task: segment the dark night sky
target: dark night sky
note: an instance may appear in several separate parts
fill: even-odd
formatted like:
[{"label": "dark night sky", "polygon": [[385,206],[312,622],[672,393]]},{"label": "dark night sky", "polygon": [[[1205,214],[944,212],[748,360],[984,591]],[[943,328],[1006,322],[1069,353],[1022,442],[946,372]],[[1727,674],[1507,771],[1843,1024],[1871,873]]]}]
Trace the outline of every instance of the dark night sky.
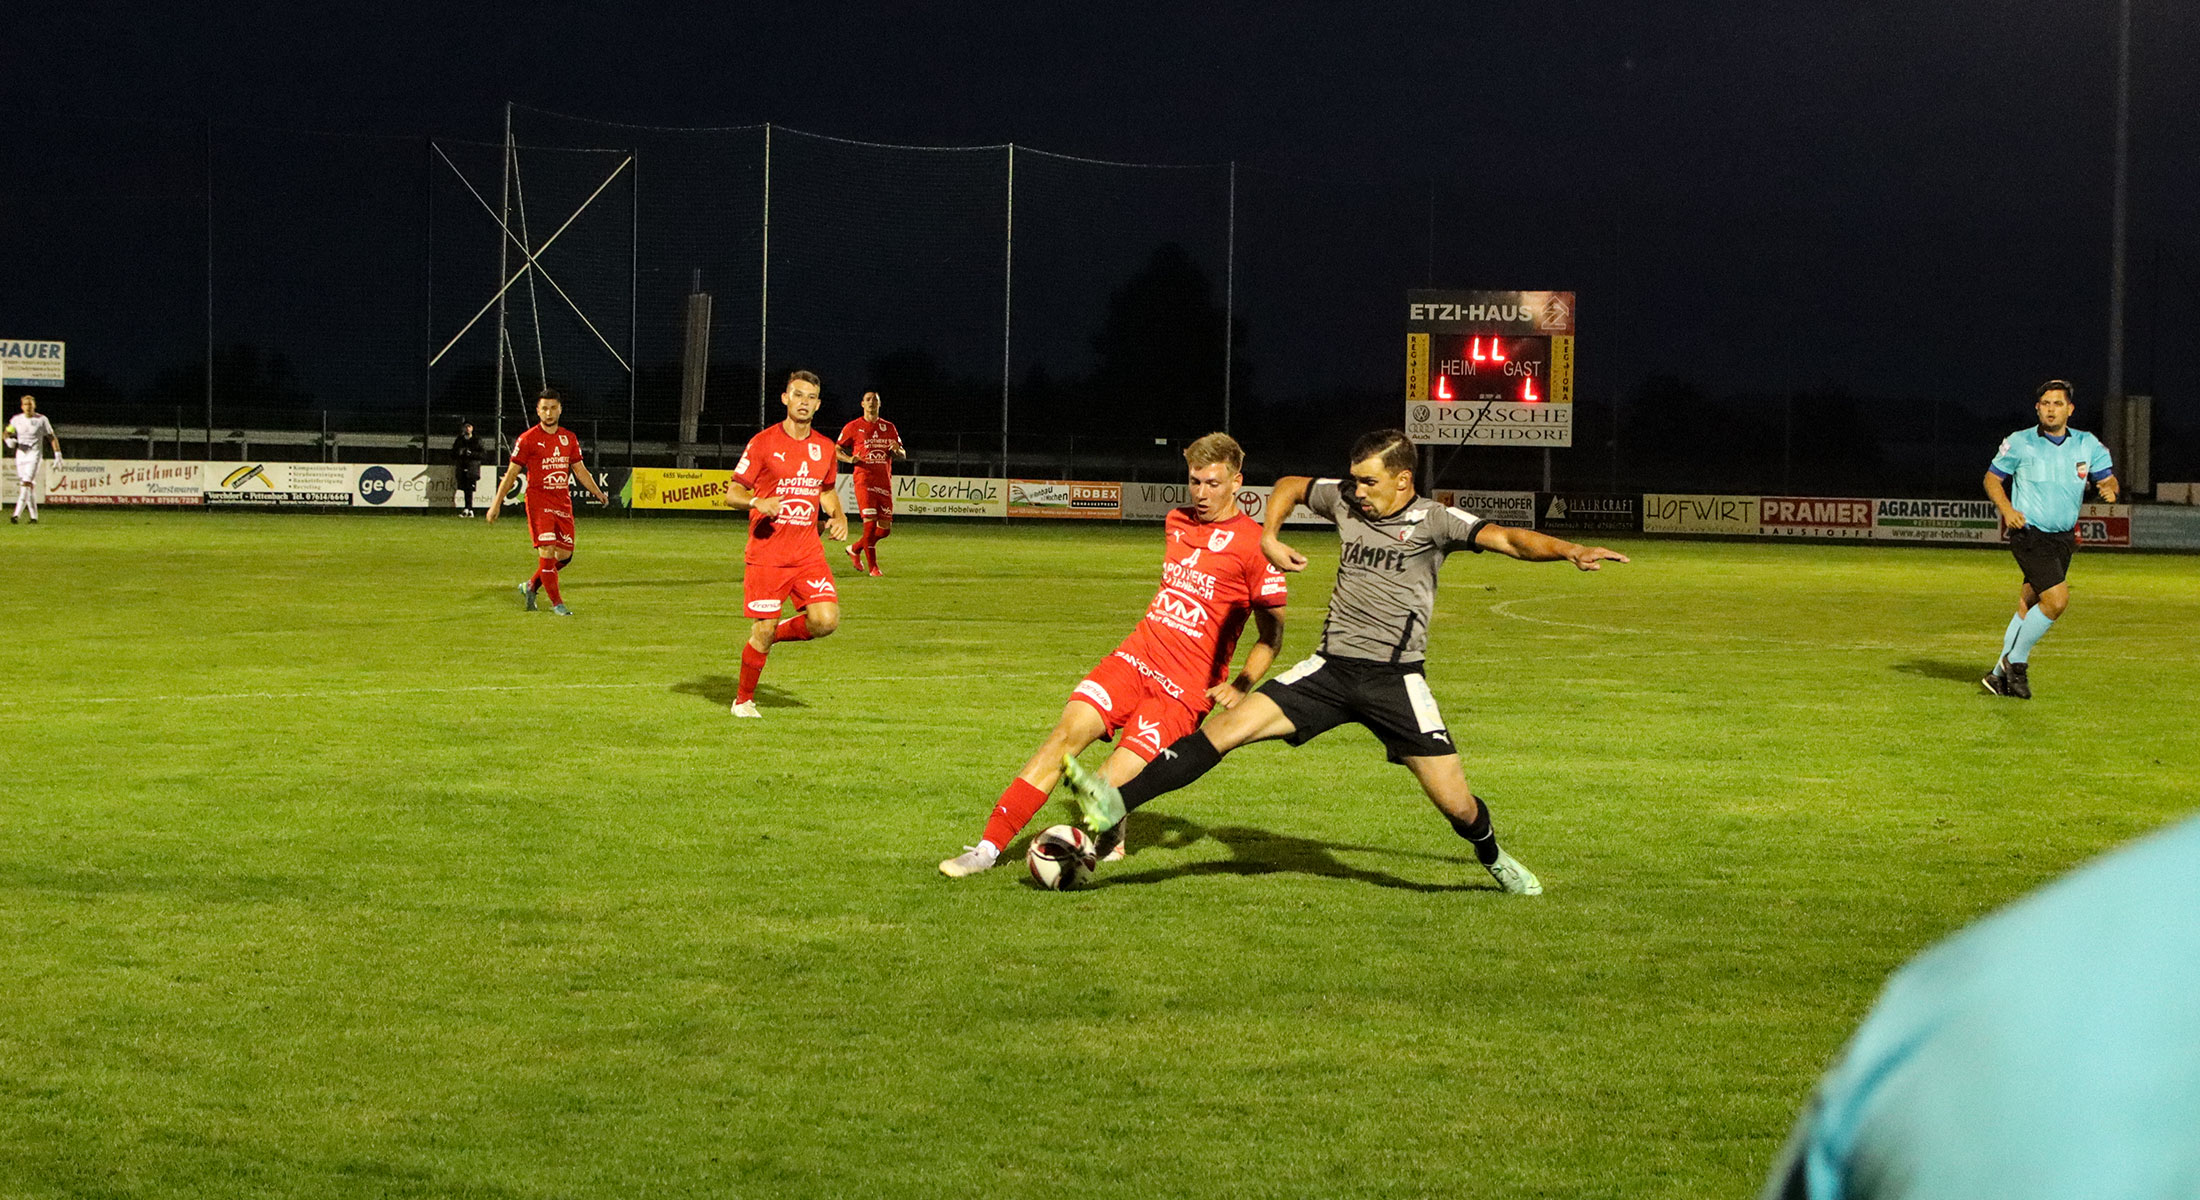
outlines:
[{"label": "dark night sky", "polygon": [[[1577,286],[1583,293],[1585,355],[1603,352],[1613,387],[1663,369],[1721,390],[1839,385],[1879,396],[1934,394],[1975,406],[2023,402],[2037,377],[2067,373],[2094,397],[2104,376],[2115,0],[1978,0],[1659,5],[1584,2],[1535,5],[854,5],[695,10],[651,4],[479,8],[406,2],[372,6],[149,6],[103,3],[17,5],[0,58],[0,113],[186,116],[343,130],[492,137],[504,99],[635,123],[734,124],[767,120],[825,134],[916,143],[1016,142],[1067,153],[1155,161],[1225,160],[1325,175],[1444,180],[1447,273],[1474,274],[1483,239],[1492,273],[1535,270],[1502,231],[1523,213],[1552,213],[1602,250],[1553,256],[1574,279],[1439,279],[1457,285]],[[2200,389],[2200,347],[2189,332],[2148,340],[2155,324],[2195,328],[2200,253],[2200,5],[2136,0],[2131,383],[2190,405]],[[2159,288],[2151,265],[2160,243],[2170,265]]]}]

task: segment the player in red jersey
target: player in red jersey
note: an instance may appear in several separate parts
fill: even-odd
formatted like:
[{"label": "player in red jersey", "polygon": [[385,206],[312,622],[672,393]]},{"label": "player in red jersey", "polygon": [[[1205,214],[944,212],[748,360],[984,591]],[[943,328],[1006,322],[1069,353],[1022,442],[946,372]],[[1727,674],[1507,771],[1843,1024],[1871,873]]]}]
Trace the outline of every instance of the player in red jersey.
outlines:
[{"label": "player in red jersey", "polygon": [[[819,377],[807,371],[794,371],[782,395],[787,418],[759,432],[746,445],[723,504],[749,513],[749,533],[744,556],[744,600],[752,625],[743,650],[740,678],[732,712],[735,717],[761,718],[753,697],[770,649],[777,642],[829,637],[839,625],[837,593],[817,529],[817,513],[823,509],[831,537],[842,542],[848,538],[846,515],[836,490],[837,462],[833,443],[810,427],[822,395]],[[782,603],[792,598],[796,612],[780,620]]]},{"label": "player in red jersey", "polygon": [[[1287,595],[1284,577],[1261,552],[1262,526],[1239,510],[1235,499],[1242,484],[1243,449],[1225,433],[1201,437],[1185,450],[1193,503],[1167,514],[1161,586],[1137,628],[1075,687],[1053,731],[1001,794],[977,845],[940,864],[941,873],[958,878],[994,867],[1001,852],[1044,803],[1060,777],[1062,760],[1123,729],[1123,740],[1101,767],[1109,781],[1130,780],[1176,737],[1192,732],[1215,705],[1232,709],[1250,693],[1280,649]],[[1238,638],[1250,614],[1259,634],[1238,675],[1225,681]],[[1098,848],[1105,858],[1120,857],[1123,843],[1118,825]]]},{"label": "player in red jersey", "polygon": [[486,521],[495,522],[515,475],[524,469],[527,481],[525,501],[531,535],[538,557],[538,571],[520,587],[527,611],[537,610],[537,591],[546,591],[558,616],[574,615],[562,601],[558,574],[574,555],[575,544],[570,479],[577,477],[599,502],[608,505],[611,500],[584,465],[578,436],[559,426],[563,403],[558,391],[545,387],[536,401],[539,423],[516,438],[510,462],[485,510]]},{"label": "player in red jersey", "polygon": [[892,460],[908,458],[895,424],[880,417],[881,397],[874,391],[863,394],[861,418],[847,422],[837,440],[839,462],[853,464],[852,482],[863,525],[863,535],[846,550],[855,568],[875,577],[881,575],[875,546],[890,534],[893,514]]}]

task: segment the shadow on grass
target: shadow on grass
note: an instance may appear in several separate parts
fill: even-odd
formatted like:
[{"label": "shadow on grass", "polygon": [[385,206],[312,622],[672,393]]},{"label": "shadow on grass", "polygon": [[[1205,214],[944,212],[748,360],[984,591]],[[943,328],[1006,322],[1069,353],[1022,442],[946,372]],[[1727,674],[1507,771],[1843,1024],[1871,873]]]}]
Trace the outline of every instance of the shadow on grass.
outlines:
[{"label": "shadow on grass", "polygon": [[675,588],[700,587],[727,584],[739,586],[739,580],[713,579],[615,579],[593,580],[582,578],[569,579],[561,574],[561,587],[572,586],[583,586],[594,589],[639,588]]},{"label": "shadow on grass", "polygon": [[1919,659],[1913,659],[1895,664],[1892,669],[1899,672],[1929,678],[1975,685],[1986,672],[1974,663]]},{"label": "shadow on grass", "polygon": [[[738,688],[738,681],[735,677],[723,675],[710,675],[672,685],[668,690],[677,694],[697,696],[718,707],[729,707],[734,701]],[[760,708],[807,708],[807,704],[778,688],[760,683],[754,699]]]},{"label": "shadow on grass", "polygon": [[[1096,871],[1090,888],[1157,884],[1188,876],[1298,873],[1347,880],[1385,888],[1428,893],[1498,891],[1494,882],[1443,884],[1416,882],[1382,871],[1359,868],[1337,859],[1337,852],[1359,852],[1455,864],[1464,878],[1479,873],[1469,859],[1392,848],[1323,842],[1242,826],[1203,826],[1170,814],[1141,812],[1130,817],[1130,859]],[[1135,863],[1141,852],[1184,848],[1210,838],[1229,850],[1231,858],[1140,870]]]}]

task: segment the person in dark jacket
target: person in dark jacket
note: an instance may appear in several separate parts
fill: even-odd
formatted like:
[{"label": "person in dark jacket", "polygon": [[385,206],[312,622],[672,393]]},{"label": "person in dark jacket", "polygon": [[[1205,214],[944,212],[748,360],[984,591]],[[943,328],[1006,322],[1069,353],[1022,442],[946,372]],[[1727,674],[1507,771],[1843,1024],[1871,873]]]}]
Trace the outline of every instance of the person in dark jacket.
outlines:
[{"label": "person in dark jacket", "polygon": [[471,423],[463,423],[461,433],[455,438],[451,449],[454,460],[456,489],[463,498],[462,516],[470,518],[475,516],[473,497],[479,480],[481,463],[486,459],[486,452]]}]

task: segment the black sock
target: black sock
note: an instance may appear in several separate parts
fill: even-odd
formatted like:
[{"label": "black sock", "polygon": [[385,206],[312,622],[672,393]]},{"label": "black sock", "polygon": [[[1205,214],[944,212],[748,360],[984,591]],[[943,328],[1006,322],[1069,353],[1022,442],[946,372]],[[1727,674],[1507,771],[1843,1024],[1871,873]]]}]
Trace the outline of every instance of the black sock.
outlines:
[{"label": "black sock", "polygon": [[1196,731],[1169,745],[1119,790],[1127,812],[1162,794],[1188,786],[1220,762],[1222,757],[1204,731]]},{"label": "black sock", "polygon": [[1469,841],[1479,861],[1486,866],[1496,861],[1499,851],[1491,821],[1490,807],[1487,800],[1478,797],[1478,811],[1473,821],[1463,821],[1445,814],[1458,835]]}]

